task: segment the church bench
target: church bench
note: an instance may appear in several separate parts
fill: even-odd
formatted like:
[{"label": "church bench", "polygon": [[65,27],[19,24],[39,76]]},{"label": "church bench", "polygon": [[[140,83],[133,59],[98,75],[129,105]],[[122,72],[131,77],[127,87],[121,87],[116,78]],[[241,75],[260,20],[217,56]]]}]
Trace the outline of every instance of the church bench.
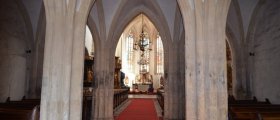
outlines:
[{"label": "church bench", "polygon": [[157,92],[157,99],[160,106],[162,110],[162,114],[164,115],[164,92],[159,90]]},{"label": "church bench", "polygon": [[259,112],[258,115],[260,120],[280,120],[280,112]]},{"label": "church bench", "polygon": [[129,89],[114,89],[114,93],[113,106],[115,108],[119,106],[121,104],[126,100],[128,99],[128,95]]},{"label": "church bench", "polygon": [[0,112],[0,116],[1,120],[30,120],[31,112],[30,110],[19,110],[21,111],[17,110],[11,111],[5,110],[7,111],[3,110],[1,111]]},{"label": "church bench", "polygon": [[268,107],[273,108],[280,108],[280,105],[276,104],[235,104],[233,105],[229,105],[228,108],[233,108],[231,107],[239,108],[237,107],[241,108],[244,107],[248,108],[249,106],[249,108],[260,107],[264,108]]},{"label": "church bench", "polygon": [[241,112],[233,113],[235,114],[231,116],[230,119],[231,120],[280,120],[280,113],[279,111],[271,112],[273,111],[267,112],[263,111],[261,112]]},{"label": "church bench", "polygon": [[229,116],[230,120],[266,120],[264,119],[271,120],[280,120],[280,109],[279,105],[265,105],[267,106],[262,105],[258,105],[252,106],[253,105],[249,106],[233,106],[229,108]]},{"label": "church bench", "polygon": [[229,116],[229,120],[257,120],[257,116],[256,113],[250,112],[245,112],[243,113],[236,113],[232,114]]},{"label": "church bench", "polygon": [[229,109],[232,110],[236,111],[245,110],[245,111],[248,110],[275,110],[273,111],[278,110],[280,111],[280,106],[278,105],[245,105],[243,106],[230,106]]},{"label": "church bench", "polygon": [[13,106],[11,107],[4,107],[6,108],[2,107],[0,109],[0,116],[1,120],[39,120],[39,116],[40,114],[39,110],[39,106],[36,106],[32,108],[29,108],[29,109],[25,107],[20,106],[18,107]]},{"label": "church bench", "polygon": [[1,105],[4,106],[8,106],[6,105],[11,106],[23,106],[21,107],[25,106],[28,106],[33,107],[37,105],[40,105],[40,99],[23,99],[20,101],[12,101],[8,98],[6,102],[4,103],[0,103],[0,107]]},{"label": "church bench", "polygon": [[229,96],[228,99],[228,103],[229,105],[242,104],[271,104],[269,100],[269,99],[266,98],[265,101],[258,101],[256,97],[254,95],[253,99],[249,100],[237,100],[233,97],[235,96]]},{"label": "church bench", "polygon": [[228,102],[229,101],[228,107],[229,109],[229,120],[280,120],[280,105],[275,105],[271,104],[269,100],[267,99],[264,101],[258,101],[255,97],[251,100],[234,100],[236,99],[232,96],[229,96]]},{"label": "church bench", "polygon": [[5,103],[0,103],[0,118],[4,120],[39,120],[40,110],[40,106],[39,108],[40,103],[40,99],[24,99],[20,101],[11,101],[9,97]]}]

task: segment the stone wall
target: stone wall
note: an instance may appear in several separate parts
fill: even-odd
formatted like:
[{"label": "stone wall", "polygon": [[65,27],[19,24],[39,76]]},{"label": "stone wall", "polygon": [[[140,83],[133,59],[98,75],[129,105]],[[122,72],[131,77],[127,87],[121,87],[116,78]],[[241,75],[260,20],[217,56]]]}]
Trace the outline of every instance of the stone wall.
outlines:
[{"label": "stone wall", "polygon": [[254,51],[249,51],[255,54],[249,56],[253,59],[254,63],[252,70],[252,77],[253,93],[258,99],[263,100],[267,97],[273,103],[280,103],[280,73],[279,75],[280,69],[280,22],[279,24],[280,18],[280,0],[271,0],[265,2],[259,14],[258,19],[256,23],[256,28],[254,37],[254,41],[250,41],[253,46]]}]

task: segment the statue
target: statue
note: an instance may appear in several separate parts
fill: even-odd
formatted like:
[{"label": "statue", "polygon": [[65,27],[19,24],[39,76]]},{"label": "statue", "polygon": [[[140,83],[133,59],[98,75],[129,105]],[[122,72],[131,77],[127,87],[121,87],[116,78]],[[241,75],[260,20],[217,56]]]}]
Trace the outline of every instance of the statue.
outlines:
[{"label": "statue", "polygon": [[127,85],[129,84],[129,80],[127,76],[126,76],[124,80],[124,84]]},{"label": "statue", "polygon": [[164,79],[162,75],[160,78],[160,85],[163,86],[164,86]]},{"label": "statue", "polygon": [[93,72],[90,70],[88,70],[87,73],[87,81],[90,82],[93,80]]}]

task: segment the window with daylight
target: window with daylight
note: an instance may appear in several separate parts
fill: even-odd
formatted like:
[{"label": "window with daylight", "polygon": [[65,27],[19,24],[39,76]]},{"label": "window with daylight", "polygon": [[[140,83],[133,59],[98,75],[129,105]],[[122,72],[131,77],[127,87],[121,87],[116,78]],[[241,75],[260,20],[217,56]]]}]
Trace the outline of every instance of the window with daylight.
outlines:
[{"label": "window with daylight", "polygon": [[126,47],[127,51],[126,49],[127,53],[127,58],[126,56],[128,64],[128,69],[132,71],[133,69],[133,50],[134,52],[133,47],[134,44],[133,43],[134,38],[133,40],[133,35],[129,35],[127,38]]},{"label": "window with daylight", "polygon": [[[145,50],[144,53],[144,57],[147,62],[150,62],[150,51],[149,50]],[[147,65],[142,65],[142,68],[140,68],[140,71],[146,70],[144,71],[149,72],[149,67],[150,69],[149,64],[145,64]],[[145,47],[148,49],[150,48],[150,44],[147,43],[150,43],[150,39],[148,38],[144,38],[145,40],[144,44],[149,44]]]},{"label": "window with daylight", "polygon": [[163,46],[162,41],[160,36],[158,35],[156,43],[156,73],[159,74],[163,74],[164,70],[163,67],[164,63],[163,59],[164,61],[163,57],[164,58]]}]

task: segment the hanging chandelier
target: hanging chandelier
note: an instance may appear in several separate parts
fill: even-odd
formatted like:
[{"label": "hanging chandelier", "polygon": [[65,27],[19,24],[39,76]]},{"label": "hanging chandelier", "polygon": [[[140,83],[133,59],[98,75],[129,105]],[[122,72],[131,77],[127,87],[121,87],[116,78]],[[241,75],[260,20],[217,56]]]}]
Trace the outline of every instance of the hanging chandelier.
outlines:
[{"label": "hanging chandelier", "polygon": [[142,25],[141,32],[139,36],[139,39],[135,41],[133,49],[136,50],[140,50],[139,55],[140,53],[140,57],[138,62],[137,62],[139,65],[139,72],[140,74],[144,74],[148,72],[149,60],[149,52],[153,49],[151,49],[152,47],[151,42],[148,38],[146,33],[144,32],[143,25],[143,15],[141,12]]},{"label": "hanging chandelier", "polygon": [[151,51],[152,50],[151,47],[151,41],[148,40],[150,39],[148,39],[146,34],[145,33],[143,29],[143,15],[141,12],[142,22],[142,30],[140,35],[139,36],[139,40],[137,40],[135,41],[133,49],[135,50],[139,50],[143,52],[147,51]]},{"label": "hanging chandelier", "polygon": [[140,65],[148,65],[149,63],[149,59],[148,61],[145,57],[141,57],[139,61],[137,63]]}]

